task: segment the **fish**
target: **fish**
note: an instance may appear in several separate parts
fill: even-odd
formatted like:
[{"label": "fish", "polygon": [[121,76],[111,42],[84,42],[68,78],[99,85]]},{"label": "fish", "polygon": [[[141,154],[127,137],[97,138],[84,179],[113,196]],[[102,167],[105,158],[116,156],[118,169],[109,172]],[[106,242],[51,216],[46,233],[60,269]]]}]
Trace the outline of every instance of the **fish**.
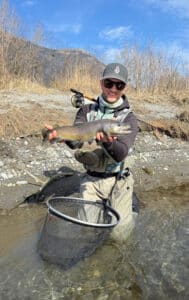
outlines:
[{"label": "fish", "polygon": [[74,141],[87,142],[94,140],[96,137],[96,133],[99,132],[103,132],[105,135],[114,137],[117,136],[129,134],[131,132],[129,124],[121,122],[116,120],[109,119],[105,119],[103,120],[96,120],[91,122],[81,123],[76,124],[72,126],[64,126],[54,127],[53,129],[49,129],[43,128],[42,131],[43,142],[47,141],[50,133],[56,130],[57,134],[57,137],[49,141],[51,142],[60,142],[64,140],[69,141]]}]

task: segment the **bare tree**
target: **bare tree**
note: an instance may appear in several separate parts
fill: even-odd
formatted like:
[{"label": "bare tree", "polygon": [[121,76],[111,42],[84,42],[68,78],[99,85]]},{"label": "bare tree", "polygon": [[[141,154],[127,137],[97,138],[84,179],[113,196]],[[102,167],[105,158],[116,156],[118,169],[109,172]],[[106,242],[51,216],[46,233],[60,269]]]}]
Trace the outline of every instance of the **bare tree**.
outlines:
[{"label": "bare tree", "polygon": [[13,35],[15,35],[18,29],[19,24],[18,19],[13,9],[10,8],[7,0],[2,0],[0,4],[0,73],[1,77],[0,82],[1,86],[4,82],[6,82],[9,77],[9,73],[7,65],[8,61],[8,54],[10,46],[12,42]]},{"label": "bare tree", "polygon": [[123,62],[127,67],[129,71],[129,75],[131,84],[134,89],[138,92],[145,91],[151,94],[158,93],[173,93],[180,90],[181,91],[185,86],[185,90],[189,88],[189,63],[185,63],[184,65],[182,55],[180,58],[177,52],[171,55],[166,54],[165,51],[161,50],[157,51],[153,46],[149,44],[142,51],[136,46],[128,47],[128,45],[122,50],[121,54],[121,58]]}]

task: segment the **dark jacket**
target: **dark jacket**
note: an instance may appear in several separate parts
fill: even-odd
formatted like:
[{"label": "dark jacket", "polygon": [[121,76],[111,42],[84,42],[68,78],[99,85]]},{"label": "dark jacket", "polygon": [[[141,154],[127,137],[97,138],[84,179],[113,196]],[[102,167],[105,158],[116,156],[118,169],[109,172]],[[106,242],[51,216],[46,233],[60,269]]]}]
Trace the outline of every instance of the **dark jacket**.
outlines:
[{"label": "dark jacket", "polygon": [[[103,143],[103,146],[109,154],[115,161],[120,162],[124,160],[127,156],[134,143],[138,130],[137,121],[136,117],[132,111],[130,111],[123,120],[123,122],[129,124],[131,128],[131,133],[130,133],[125,136],[120,136],[115,140],[113,142],[109,142]],[[87,104],[80,108],[77,113],[75,119],[74,124],[88,122],[87,119],[87,115],[91,110],[93,106],[94,108],[94,104]],[[120,106],[115,109],[114,108],[113,114],[114,118],[119,117],[120,114],[123,114],[123,110],[128,109],[126,110],[130,109],[130,107],[126,96],[124,94],[122,97],[124,101],[124,103]],[[66,142],[66,143],[69,147],[73,149],[77,148],[81,148],[83,144],[79,142]],[[97,99],[97,103],[95,105],[95,109],[98,110],[99,108],[99,99]],[[104,116],[106,114],[105,110],[104,112]]]}]

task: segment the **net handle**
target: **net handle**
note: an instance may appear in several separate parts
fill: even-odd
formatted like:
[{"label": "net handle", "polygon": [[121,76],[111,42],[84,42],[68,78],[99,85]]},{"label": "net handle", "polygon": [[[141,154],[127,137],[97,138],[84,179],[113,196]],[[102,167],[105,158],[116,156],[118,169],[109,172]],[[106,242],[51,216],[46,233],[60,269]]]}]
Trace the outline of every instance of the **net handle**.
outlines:
[{"label": "net handle", "polygon": [[[79,220],[75,218],[71,217],[60,212],[51,206],[50,201],[54,200],[55,199],[69,199],[68,197],[54,197],[47,200],[46,203],[48,207],[48,212],[60,218],[62,218],[77,224],[86,226],[102,228],[109,228],[114,227],[118,224],[120,220],[120,216],[116,210],[115,210],[110,206],[106,204],[103,203],[105,202],[95,201],[87,201],[87,203],[96,203],[101,204],[106,207],[109,211],[114,216],[116,220],[115,222],[110,224],[96,223],[90,223],[85,221]],[[70,201],[72,199],[81,202],[82,199],[80,198],[70,198]],[[83,201],[85,201],[84,198]]]}]

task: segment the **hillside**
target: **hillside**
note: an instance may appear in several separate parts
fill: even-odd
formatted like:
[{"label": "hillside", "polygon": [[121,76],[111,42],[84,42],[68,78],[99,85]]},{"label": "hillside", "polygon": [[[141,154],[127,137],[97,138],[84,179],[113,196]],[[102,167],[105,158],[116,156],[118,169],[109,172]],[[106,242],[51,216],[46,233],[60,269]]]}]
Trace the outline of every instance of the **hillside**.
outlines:
[{"label": "hillside", "polygon": [[7,45],[5,58],[6,62],[6,66],[10,74],[24,79],[28,78],[48,87],[51,87],[54,82],[58,78],[63,77],[65,74],[71,76],[73,72],[77,69],[79,74],[83,75],[83,71],[90,75],[94,76],[99,76],[99,73],[102,71],[103,65],[99,60],[90,54],[82,50],[78,49],[63,49],[59,50],[51,49],[35,45],[30,42],[10,36],[6,37],[7,41]]}]

